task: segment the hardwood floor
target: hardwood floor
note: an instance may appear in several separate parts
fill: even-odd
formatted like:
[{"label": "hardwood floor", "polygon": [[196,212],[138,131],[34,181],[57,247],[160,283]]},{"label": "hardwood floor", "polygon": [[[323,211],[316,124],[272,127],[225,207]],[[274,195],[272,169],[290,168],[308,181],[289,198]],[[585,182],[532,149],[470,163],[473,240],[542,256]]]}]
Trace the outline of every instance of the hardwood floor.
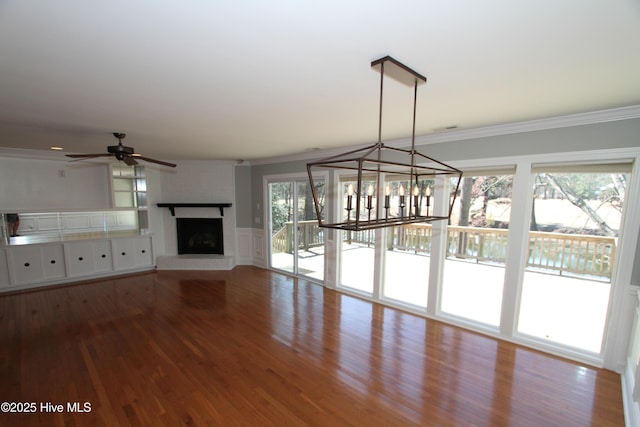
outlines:
[{"label": "hardwood floor", "polygon": [[[323,426],[624,426],[620,379],[618,374],[585,366],[355,298],[304,281],[254,267],[239,267],[229,272],[162,271],[0,296],[0,402],[36,403],[35,413],[1,413],[1,426],[165,425],[284,426],[310,425]],[[47,403],[64,405],[62,413],[45,412]],[[75,402],[82,413],[69,411]]]}]

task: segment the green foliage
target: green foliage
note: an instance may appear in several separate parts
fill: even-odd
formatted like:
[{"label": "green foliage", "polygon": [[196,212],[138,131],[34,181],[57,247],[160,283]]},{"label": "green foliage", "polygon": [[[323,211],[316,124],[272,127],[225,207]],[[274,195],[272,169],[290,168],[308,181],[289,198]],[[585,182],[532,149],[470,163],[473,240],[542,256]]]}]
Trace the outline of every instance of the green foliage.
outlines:
[{"label": "green foliage", "polygon": [[285,223],[291,220],[292,205],[291,190],[291,183],[275,183],[270,185],[271,205],[271,219],[272,233],[274,234],[284,227]]}]

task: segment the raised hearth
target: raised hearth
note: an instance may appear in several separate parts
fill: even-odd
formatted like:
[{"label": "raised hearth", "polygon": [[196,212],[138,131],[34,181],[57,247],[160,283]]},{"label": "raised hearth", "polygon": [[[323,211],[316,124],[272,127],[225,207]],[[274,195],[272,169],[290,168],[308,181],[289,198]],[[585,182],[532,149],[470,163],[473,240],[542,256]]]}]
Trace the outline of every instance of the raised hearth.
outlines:
[{"label": "raised hearth", "polygon": [[158,270],[231,270],[235,265],[233,256],[197,254],[187,254],[189,255],[165,256],[160,256],[156,257],[156,265]]}]

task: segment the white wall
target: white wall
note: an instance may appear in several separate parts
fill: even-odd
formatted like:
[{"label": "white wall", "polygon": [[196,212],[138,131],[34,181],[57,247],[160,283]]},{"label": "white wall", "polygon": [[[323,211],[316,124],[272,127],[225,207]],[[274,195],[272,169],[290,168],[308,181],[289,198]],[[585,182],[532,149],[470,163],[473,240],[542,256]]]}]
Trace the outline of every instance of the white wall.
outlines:
[{"label": "white wall", "polygon": [[108,173],[108,167],[106,163],[75,162],[71,163],[66,161],[28,159],[13,157],[0,157],[0,212],[41,211],[45,210],[52,211],[83,209],[106,209],[110,207],[110,199]]}]

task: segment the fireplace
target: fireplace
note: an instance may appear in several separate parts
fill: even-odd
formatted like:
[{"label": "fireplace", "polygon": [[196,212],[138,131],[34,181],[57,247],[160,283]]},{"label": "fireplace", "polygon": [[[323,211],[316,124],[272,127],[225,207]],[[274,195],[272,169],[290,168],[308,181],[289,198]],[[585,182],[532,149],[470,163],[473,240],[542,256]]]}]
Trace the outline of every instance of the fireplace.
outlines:
[{"label": "fireplace", "polygon": [[176,221],[177,228],[178,254],[224,254],[223,243],[223,227],[221,218],[177,218]]}]

